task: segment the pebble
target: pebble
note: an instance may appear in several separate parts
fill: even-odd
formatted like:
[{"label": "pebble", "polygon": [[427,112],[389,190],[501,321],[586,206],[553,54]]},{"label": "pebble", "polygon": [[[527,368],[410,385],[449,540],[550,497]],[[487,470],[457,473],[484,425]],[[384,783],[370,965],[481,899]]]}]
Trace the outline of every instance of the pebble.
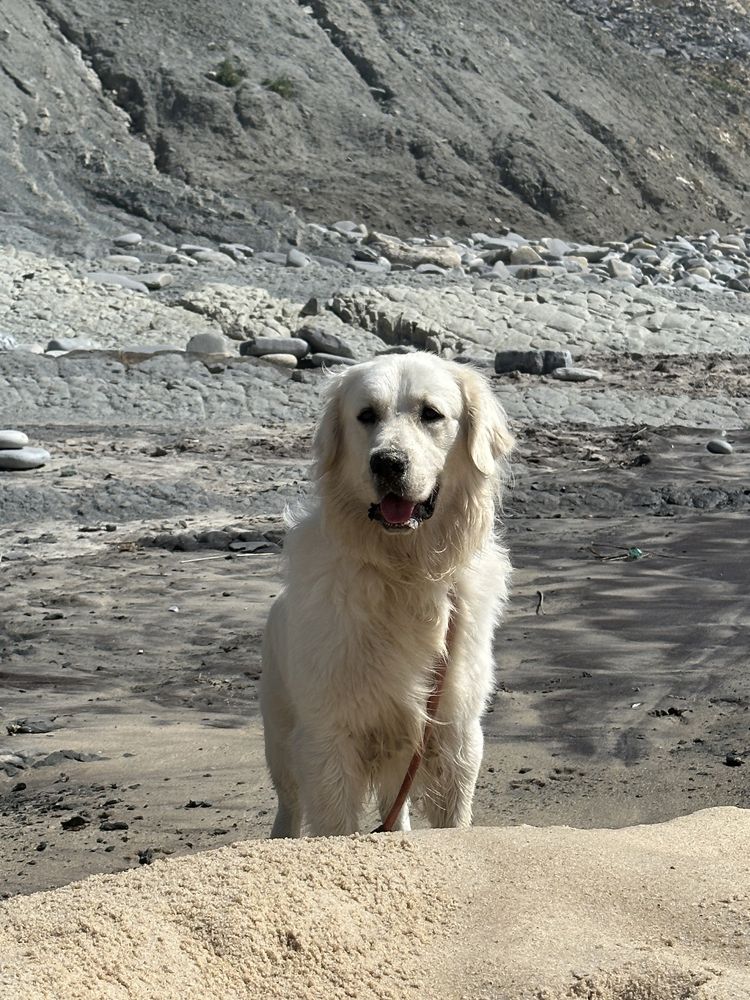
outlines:
[{"label": "pebble", "polygon": [[211,249],[199,249],[190,254],[192,259],[199,262],[227,266],[235,263],[234,259],[219,251]]},{"label": "pebble", "polygon": [[142,235],[136,232],[129,232],[114,238],[112,242],[116,246],[123,246],[128,247],[135,246],[141,243],[143,238]]},{"label": "pebble", "polygon": [[566,381],[579,382],[591,380],[601,380],[604,373],[600,370],[586,368],[572,367],[562,367],[553,370],[551,374],[555,379]]},{"label": "pebble", "polygon": [[138,280],[150,290],[157,290],[165,287],[171,284],[174,280],[173,274],[166,272],[152,272],[154,273],[138,274]]},{"label": "pebble", "polygon": [[50,339],[45,349],[46,352],[57,351],[67,352],[79,350],[96,350],[97,346],[90,340],[83,338],[69,338],[62,337]]},{"label": "pebble", "polygon": [[18,448],[0,450],[0,470],[12,471],[20,471],[31,470],[42,466],[51,459],[51,454],[44,449],[36,447],[22,447]]},{"label": "pebble", "polygon": [[720,439],[713,439],[707,442],[706,447],[709,452],[716,454],[729,454],[733,453],[733,447],[729,442],[724,439],[718,438]]},{"label": "pebble", "polygon": [[354,358],[342,357],[322,352],[320,353],[311,354],[301,359],[301,367],[314,368],[327,367],[331,367],[339,365],[351,366],[357,363]]},{"label": "pebble", "polygon": [[367,227],[362,224],[358,224],[351,221],[346,220],[334,223],[331,228],[335,231],[342,235],[349,236],[356,238],[363,238],[367,237],[368,233]]},{"label": "pebble", "polygon": [[743,759],[737,753],[731,752],[726,755],[725,759],[725,763],[727,766],[734,767],[741,766],[743,763]]},{"label": "pebble", "polygon": [[347,267],[352,270],[373,275],[382,275],[387,273],[387,268],[383,266],[378,262],[355,259],[347,263]]},{"label": "pebble", "polygon": [[542,263],[542,258],[533,248],[528,245],[523,245],[512,250],[510,256],[510,263],[516,265],[524,265]]},{"label": "pebble", "polygon": [[148,294],[148,288],[143,282],[130,277],[127,275],[116,272],[97,271],[87,273],[85,277],[91,282],[122,287],[124,289],[136,292]]},{"label": "pebble", "polygon": [[549,374],[557,369],[570,367],[572,363],[572,357],[569,351],[561,351],[547,350],[543,351],[533,350],[529,351],[509,350],[495,353],[495,372],[499,374],[512,372],[516,371],[534,375]]},{"label": "pebble", "polygon": [[448,273],[447,269],[431,263],[423,263],[418,265],[415,269],[418,273],[429,274],[444,276]]},{"label": "pebble", "polygon": [[291,354],[278,353],[280,354],[269,354],[260,356],[260,360],[269,363],[274,364],[280,367],[289,368],[296,368],[297,364],[297,358]]},{"label": "pebble", "polygon": [[288,354],[302,359],[309,351],[309,344],[303,338],[284,338],[258,337],[253,340],[244,341],[240,346],[240,354],[244,356],[252,356],[259,357],[270,354]]},{"label": "pebble", "polygon": [[28,444],[28,436],[21,431],[8,429],[0,429],[0,449],[18,449],[22,448]]},{"label": "pebble", "polygon": [[195,335],[191,337],[186,346],[186,351],[190,353],[196,353],[212,355],[229,355],[234,353],[228,340],[223,335],[216,333],[208,332]]},{"label": "pebble", "polygon": [[328,332],[313,323],[309,323],[296,331],[298,336],[306,341],[313,353],[325,353],[341,357],[353,358],[354,354],[351,348],[337,336]]},{"label": "pebble", "polygon": [[310,258],[299,250],[295,248],[291,248],[287,253],[285,262],[287,266],[298,268],[303,268],[309,266],[310,262]]}]

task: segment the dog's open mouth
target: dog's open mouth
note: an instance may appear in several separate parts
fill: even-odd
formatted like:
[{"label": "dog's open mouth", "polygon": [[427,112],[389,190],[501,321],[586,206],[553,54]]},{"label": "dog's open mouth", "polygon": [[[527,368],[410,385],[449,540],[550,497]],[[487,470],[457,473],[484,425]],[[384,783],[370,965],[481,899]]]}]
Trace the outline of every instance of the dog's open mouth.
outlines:
[{"label": "dog's open mouth", "polygon": [[415,502],[392,493],[386,494],[380,502],[370,506],[368,514],[370,519],[379,522],[387,531],[400,532],[414,530],[424,521],[429,519],[433,515],[440,487],[436,486],[428,498],[423,501]]}]

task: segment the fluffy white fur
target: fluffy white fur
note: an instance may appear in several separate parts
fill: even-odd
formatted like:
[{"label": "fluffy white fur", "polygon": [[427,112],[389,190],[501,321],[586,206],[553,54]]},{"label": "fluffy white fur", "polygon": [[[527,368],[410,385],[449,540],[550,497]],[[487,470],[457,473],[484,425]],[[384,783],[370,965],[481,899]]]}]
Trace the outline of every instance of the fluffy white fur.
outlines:
[{"label": "fluffy white fur", "polygon": [[[310,511],[292,527],[286,539],[287,583],[270,612],[264,641],[261,695],[267,761],[279,801],[272,837],[298,837],[304,825],[311,835],[349,834],[359,829],[362,808],[373,790],[383,817],[393,803],[422,730],[435,663],[444,648],[451,599],[455,606],[455,631],[437,723],[412,791],[433,827],[464,826],[471,822],[473,793],[484,747],[480,719],[493,689],[492,636],[506,600],[510,571],[509,556],[494,534],[503,460],[514,445],[503,414],[485,379],[468,367],[420,353],[385,357],[353,367],[334,379],[315,439],[317,499]],[[407,458],[403,495],[421,502],[439,485],[434,515],[411,530],[392,533],[368,516],[368,508],[382,499],[370,468],[370,456],[384,449],[396,449]],[[375,422],[363,423],[358,418],[367,407],[377,414]],[[408,802],[396,828],[409,829]],[[425,421],[426,405],[443,419]]]}]

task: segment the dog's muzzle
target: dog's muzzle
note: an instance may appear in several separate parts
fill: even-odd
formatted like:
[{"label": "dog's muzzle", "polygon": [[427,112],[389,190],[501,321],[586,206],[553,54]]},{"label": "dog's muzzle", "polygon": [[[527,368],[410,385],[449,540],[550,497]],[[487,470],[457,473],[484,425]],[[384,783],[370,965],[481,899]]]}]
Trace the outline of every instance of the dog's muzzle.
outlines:
[{"label": "dog's muzzle", "polygon": [[436,485],[429,497],[423,501],[415,502],[394,493],[387,493],[380,502],[369,506],[368,517],[382,525],[385,530],[392,532],[402,532],[414,530],[424,521],[433,516],[440,487]]}]

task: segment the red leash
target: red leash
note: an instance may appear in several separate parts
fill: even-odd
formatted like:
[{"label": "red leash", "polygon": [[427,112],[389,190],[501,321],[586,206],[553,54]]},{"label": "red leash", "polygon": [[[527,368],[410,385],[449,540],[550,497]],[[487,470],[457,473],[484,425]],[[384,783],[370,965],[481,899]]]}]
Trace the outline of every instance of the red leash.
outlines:
[{"label": "red leash", "polygon": [[448,662],[455,634],[455,608],[452,604],[450,612],[446,636],[446,653],[436,662],[434,685],[427,702],[427,717],[420,742],[411,759],[398,794],[390,810],[380,826],[375,829],[373,833],[391,832],[402,808],[408,796],[417,772],[423,760],[429,738],[432,732],[446,677]]}]

